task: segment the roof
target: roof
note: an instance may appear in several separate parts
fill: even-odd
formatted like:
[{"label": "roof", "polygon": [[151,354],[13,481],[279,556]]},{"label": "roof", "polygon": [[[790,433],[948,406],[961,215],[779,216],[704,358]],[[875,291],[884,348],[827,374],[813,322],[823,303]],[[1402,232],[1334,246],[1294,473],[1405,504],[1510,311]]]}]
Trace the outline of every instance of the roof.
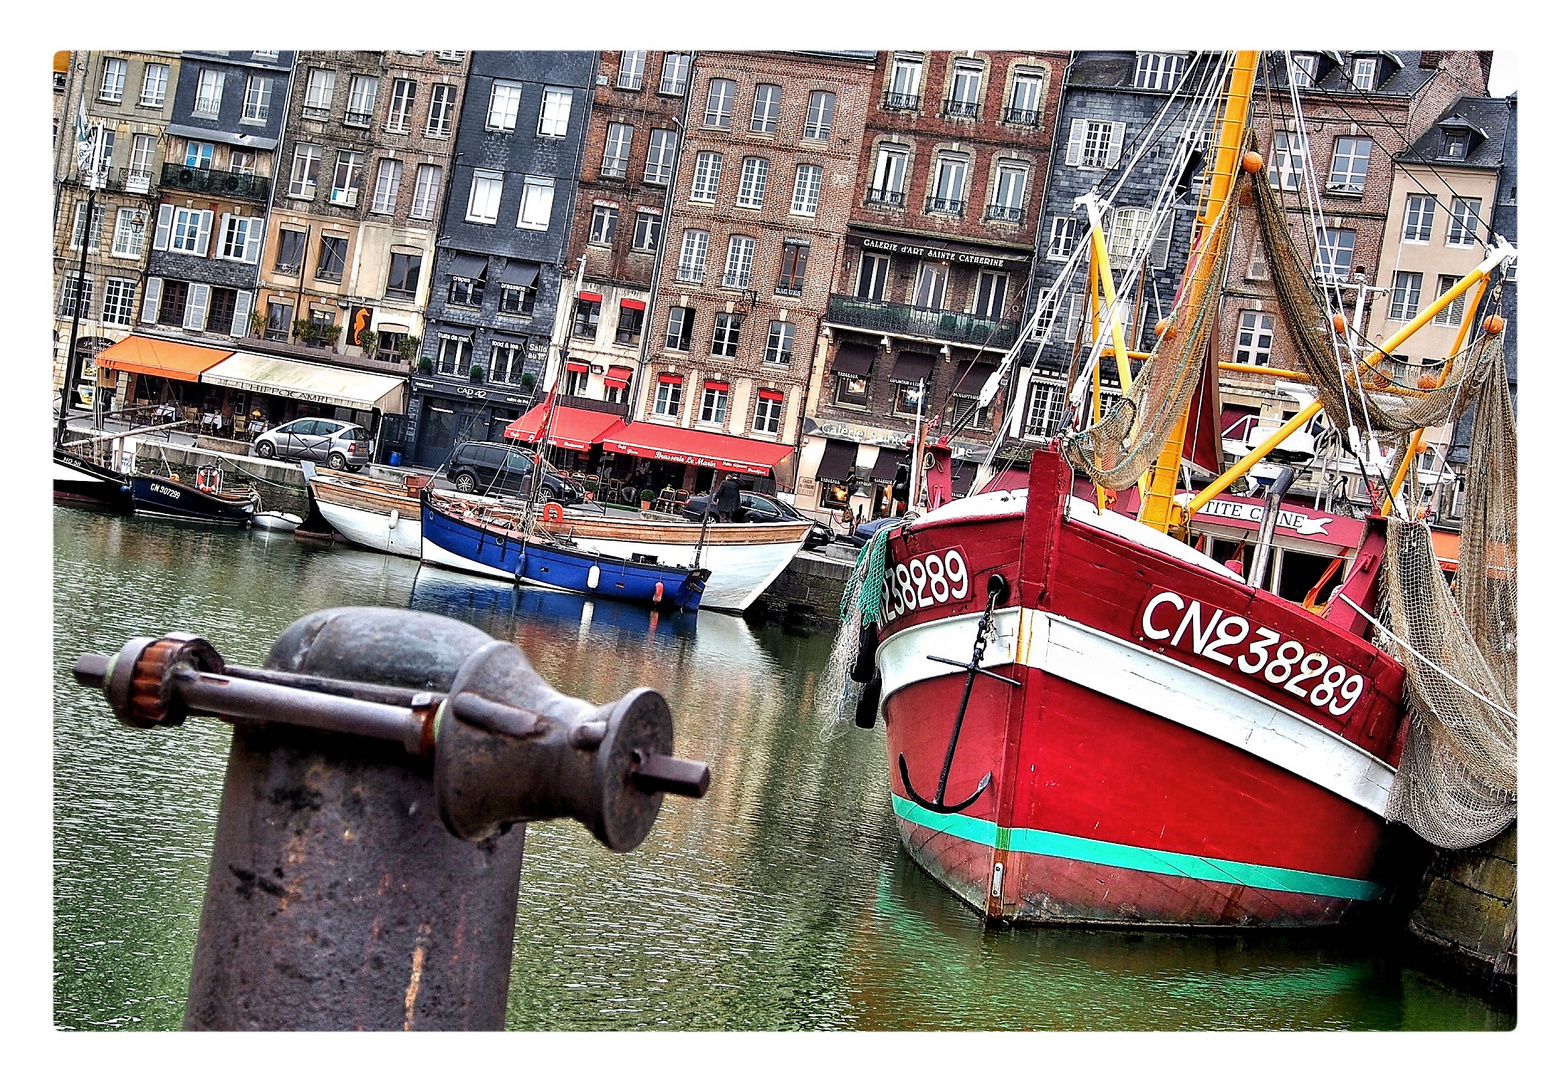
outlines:
[{"label": "roof", "polygon": [[99,353],[94,361],[99,365],[111,369],[196,383],[203,373],[232,355],[232,350],[207,348],[180,342],[131,335]]},{"label": "roof", "polygon": [[[1465,97],[1458,100],[1397,159],[1400,163],[1451,166],[1485,169],[1499,169],[1504,162],[1506,137],[1512,114],[1506,98]],[[1465,159],[1442,158],[1444,129],[1463,128],[1475,133]]]}]

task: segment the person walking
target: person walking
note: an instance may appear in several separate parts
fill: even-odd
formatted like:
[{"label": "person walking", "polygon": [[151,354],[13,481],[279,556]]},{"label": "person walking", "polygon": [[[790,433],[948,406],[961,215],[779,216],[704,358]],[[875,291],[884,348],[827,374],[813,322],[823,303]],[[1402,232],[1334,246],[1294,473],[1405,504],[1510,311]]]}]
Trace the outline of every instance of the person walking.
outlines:
[{"label": "person walking", "polygon": [[712,500],[712,511],[721,520],[725,518],[737,522],[743,521],[738,483],[733,474],[728,474],[715,490]]}]

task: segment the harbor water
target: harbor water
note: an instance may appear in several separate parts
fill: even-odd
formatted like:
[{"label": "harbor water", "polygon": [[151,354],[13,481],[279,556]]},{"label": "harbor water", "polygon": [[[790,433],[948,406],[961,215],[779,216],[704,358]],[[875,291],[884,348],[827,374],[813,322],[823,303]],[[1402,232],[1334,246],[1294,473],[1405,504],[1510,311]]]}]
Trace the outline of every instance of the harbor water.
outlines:
[{"label": "harbor water", "polygon": [[76,685],[69,670],[81,652],[115,653],[130,637],[183,630],[205,635],[231,664],[261,665],[274,639],[299,616],[330,606],[373,605],[442,613],[521,646],[541,674],[563,692],[603,703],[643,684],[664,692],[675,716],[675,753],[710,763],[713,783],[704,800],[669,799],[649,838],[630,855],[611,854],[573,821],[528,825],[506,1026],[517,1030],[1506,1030],[1516,1017],[1400,962],[1388,942],[1335,934],[1145,934],[989,928],[901,854],[889,802],[885,734],[820,720],[814,708],[832,639],[712,613],[670,615],[538,589],[516,589],[361,550],[300,544],[287,534],[216,529],[56,506],[54,512],[54,1025],[68,1030],[167,1030],[180,1028],[230,732],[211,717],[146,732],[118,725],[100,694]]}]

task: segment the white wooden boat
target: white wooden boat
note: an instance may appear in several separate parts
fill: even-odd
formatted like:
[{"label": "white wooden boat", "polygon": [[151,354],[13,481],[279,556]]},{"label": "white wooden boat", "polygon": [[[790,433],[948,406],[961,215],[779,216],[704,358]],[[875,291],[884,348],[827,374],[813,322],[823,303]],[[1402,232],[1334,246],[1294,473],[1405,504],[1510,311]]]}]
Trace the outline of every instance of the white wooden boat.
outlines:
[{"label": "white wooden boat", "polygon": [[373,550],[415,559],[421,556],[420,505],[416,494],[410,494],[405,486],[345,472],[318,469],[309,462],[301,463],[311,494],[324,517],[335,530],[354,544]]}]

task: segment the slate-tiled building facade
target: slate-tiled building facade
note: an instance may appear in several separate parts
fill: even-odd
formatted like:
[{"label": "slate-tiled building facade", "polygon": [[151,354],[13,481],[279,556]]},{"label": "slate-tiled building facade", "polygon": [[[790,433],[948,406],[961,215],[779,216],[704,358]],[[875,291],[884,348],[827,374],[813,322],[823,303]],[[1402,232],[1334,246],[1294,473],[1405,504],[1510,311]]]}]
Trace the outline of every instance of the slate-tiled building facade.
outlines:
[{"label": "slate-tiled building facade", "polygon": [[441,464],[458,441],[496,437],[525,410],[545,369],[560,297],[563,258],[569,235],[598,57],[592,52],[486,51],[473,53],[459,117],[451,178],[434,261],[431,297],[401,445],[404,459],[427,467]]}]

